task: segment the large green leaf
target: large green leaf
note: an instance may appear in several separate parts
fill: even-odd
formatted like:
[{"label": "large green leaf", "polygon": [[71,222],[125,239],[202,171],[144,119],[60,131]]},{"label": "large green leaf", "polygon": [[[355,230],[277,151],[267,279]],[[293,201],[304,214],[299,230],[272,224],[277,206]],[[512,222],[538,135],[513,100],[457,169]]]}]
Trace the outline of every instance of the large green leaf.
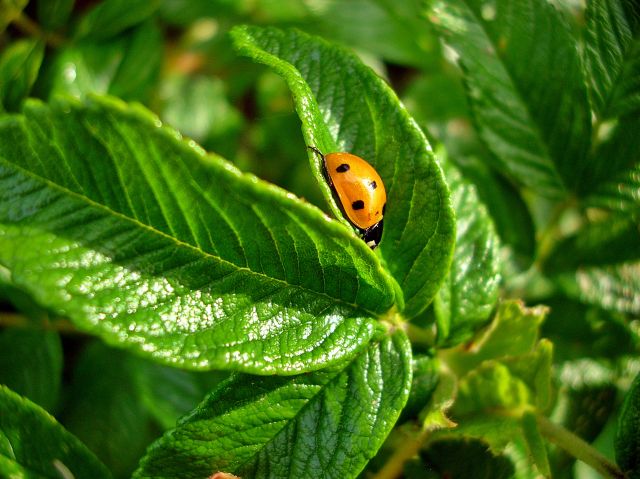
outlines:
[{"label": "large green leaf", "polygon": [[587,2],[585,50],[590,82],[592,103],[596,113],[600,119],[612,118],[621,115],[640,111],[640,16],[640,11],[634,2],[622,0],[591,0]]},{"label": "large green leaf", "polygon": [[62,477],[93,478],[98,479],[111,477],[110,473],[78,439],[68,432],[51,416],[35,404],[21,397],[4,386],[0,385],[0,458],[0,477],[40,477],[55,478]]},{"label": "large green leaf", "polygon": [[444,163],[445,174],[452,192],[452,200],[457,220],[457,235],[453,261],[446,280],[440,289],[434,302],[434,308],[438,330],[438,343],[443,346],[454,346],[469,339],[488,319],[497,300],[500,280],[500,268],[498,252],[499,242],[490,218],[484,206],[479,200],[475,187],[464,179],[450,161]]},{"label": "large green leaf", "polygon": [[628,474],[629,479],[636,479],[640,478],[640,373],[635,379],[625,398],[621,413],[619,419],[615,440],[615,445],[616,459],[621,468]]},{"label": "large green leaf", "polygon": [[12,43],[0,56],[0,112],[4,110],[15,111],[19,109],[21,103],[28,95],[38,75],[44,54],[44,46],[42,42],[35,40],[23,40]]},{"label": "large green leaf", "polygon": [[431,19],[457,54],[465,75],[466,86],[480,135],[499,161],[500,166],[521,182],[542,194],[554,196],[564,195],[566,190],[577,190],[589,173],[589,165],[584,160],[589,147],[591,123],[586,87],[576,44],[558,11],[546,0],[499,0],[489,4],[480,0],[434,1],[429,13]]},{"label": "large green leaf", "polygon": [[230,368],[262,374],[273,373],[292,374],[337,363],[361,350],[381,326],[372,318],[385,313],[393,304],[393,284],[377,258],[361,240],[317,210],[278,188],[238,172],[233,166],[182,140],[145,109],[95,97],[87,102],[59,101],[49,107],[36,102],[29,103],[23,115],[0,120],[0,262],[12,271],[12,281],[27,290],[41,303],[72,319],[79,328],[96,333],[113,343],[125,344],[161,361],[191,368]]},{"label": "large green leaf", "polygon": [[[286,80],[293,94],[306,143],[326,152],[347,151],[363,157],[377,169],[385,183],[387,194],[387,204],[384,222],[384,233],[378,250],[404,293],[405,315],[410,318],[425,310],[448,271],[454,239],[454,218],[446,185],[426,139],[387,84],[349,52],[294,30],[284,31],[272,28],[238,27],[232,33],[238,49],[255,60],[271,67]],[[323,176],[320,157],[309,151],[312,167],[327,201],[338,219],[342,215]]]},{"label": "large green leaf", "polygon": [[14,391],[28,398],[48,411],[52,411],[57,404],[59,397],[62,374],[62,348],[59,335],[53,332],[47,332],[35,329],[24,329],[12,328],[0,332],[0,383],[5,385]]},{"label": "large green leaf", "polygon": [[134,477],[139,478],[206,478],[218,471],[232,472],[243,477],[355,477],[376,452],[394,424],[407,398],[411,381],[410,346],[406,336],[400,331],[392,336],[372,345],[342,370],[325,371],[288,378],[236,376],[216,390],[191,414],[182,419],[177,428],[169,432],[149,449]]}]

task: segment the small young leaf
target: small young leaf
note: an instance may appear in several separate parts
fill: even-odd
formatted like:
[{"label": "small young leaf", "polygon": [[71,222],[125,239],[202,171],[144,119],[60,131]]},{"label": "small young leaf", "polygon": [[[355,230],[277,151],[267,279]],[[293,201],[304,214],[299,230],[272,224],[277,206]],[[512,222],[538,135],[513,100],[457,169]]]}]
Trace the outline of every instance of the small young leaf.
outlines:
[{"label": "small young leaf", "polygon": [[546,0],[498,0],[489,4],[479,0],[435,1],[429,13],[432,21],[439,29],[447,42],[457,53],[465,75],[466,85],[480,135],[504,169],[520,182],[545,195],[560,196],[579,187],[584,176],[589,174],[589,164],[585,161],[591,133],[591,119],[582,67],[576,44],[558,11]]},{"label": "small young leaf", "polygon": [[116,36],[124,30],[143,22],[154,14],[160,5],[160,0],[103,0],[83,17],[78,26],[75,33],[76,38],[104,39]]},{"label": "small young leaf", "polygon": [[586,17],[586,46],[585,50],[590,82],[592,102],[597,115],[601,119],[611,118],[632,112],[640,112],[640,45],[640,12],[634,2],[619,0],[591,0],[587,2]]},{"label": "small young leaf", "polygon": [[179,425],[150,447],[134,478],[206,478],[216,471],[232,472],[242,477],[355,477],[376,452],[394,424],[407,398],[411,381],[410,346],[406,337],[401,331],[392,336],[370,346],[342,370],[326,371],[292,377],[259,377],[237,376],[224,383],[195,410],[180,421]]},{"label": "small young leaf", "polygon": [[[297,31],[284,31],[272,28],[238,27],[231,32],[239,52],[271,67],[286,80],[293,94],[306,142],[326,153],[340,151],[350,152],[362,157],[374,166],[384,181],[387,193],[387,204],[384,219],[384,233],[379,248],[383,259],[404,293],[405,317],[412,318],[425,309],[438,289],[448,270],[454,241],[454,216],[450,204],[449,193],[426,139],[387,84],[349,52]],[[338,219],[343,217],[324,177],[320,158],[310,151],[312,167],[327,201]]]},{"label": "small young leaf", "polygon": [[464,350],[454,350],[444,353],[448,363],[460,376],[480,364],[484,361],[509,356],[518,356],[532,352],[538,340],[540,325],[545,318],[548,309],[544,306],[526,307],[520,300],[503,301],[499,306],[492,323],[483,334]]},{"label": "small young leaf", "polygon": [[484,206],[480,203],[475,187],[463,179],[451,161],[445,161],[444,166],[445,175],[452,193],[452,201],[457,220],[457,235],[453,261],[447,277],[434,300],[434,308],[438,330],[437,342],[441,347],[454,346],[468,340],[482,326],[486,323],[497,300],[500,280],[498,248],[499,242],[491,221]]},{"label": "small young leaf", "polygon": [[72,12],[75,0],[37,0],[37,13],[39,22],[46,30],[55,30],[64,26]]},{"label": "small young leaf", "polygon": [[68,432],[51,416],[35,404],[23,398],[0,384],[0,458],[0,477],[45,477],[110,478],[111,475],[104,465],[74,436]]},{"label": "small young leaf", "polygon": [[21,115],[0,120],[0,261],[12,271],[12,281],[30,292],[37,301],[72,319],[78,327],[101,335],[112,343],[125,344],[160,361],[202,369],[236,369],[259,374],[294,374],[338,363],[355,354],[382,328],[373,318],[388,311],[394,302],[392,281],[368,246],[319,211],[277,188],[241,173],[228,163],[178,139],[174,131],[160,126],[159,120],[141,107],[131,108],[112,100],[95,98],[82,104],[69,100],[46,106],[32,101]]},{"label": "small young leaf", "polygon": [[12,328],[0,332],[0,382],[19,394],[24,396],[51,412],[57,404],[59,396],[62,373],[62,348],[59,335],[53,332],[47,332],[35,329],[24,329]]},{"label": "small young leaf", "polygon": [[620,415],[615,440],[615,451],[617,463],[628,475],[629,479],[636,479],[640,478],[640,373],[635,379],[625,398]]},{"label": "small young leaf", "polygon": [[0,56],[0,112],[4,110],[11,111],[17,111],[21,103],[28,95],[38,75],[44,54],[44,46],[42,42],[35,40],[23,40],[12,43]]}]

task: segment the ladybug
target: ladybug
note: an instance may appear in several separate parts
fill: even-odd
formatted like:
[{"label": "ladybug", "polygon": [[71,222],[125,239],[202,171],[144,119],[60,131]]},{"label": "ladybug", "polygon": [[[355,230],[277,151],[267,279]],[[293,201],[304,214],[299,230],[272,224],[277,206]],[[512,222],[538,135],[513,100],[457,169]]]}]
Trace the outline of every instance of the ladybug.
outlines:
[{"label": "ladybug", "polygon": [[344,214],[348,219],[359,231],[363,239],[371,249],[376,248],[381,239],[383,228],[383,219],[386,203],[386,193],[384,185],[377,171],[365,160],[355,155],[344,152],[329,153],[324,155],[314,146],[307,147],[322,157],[325,176]]}]

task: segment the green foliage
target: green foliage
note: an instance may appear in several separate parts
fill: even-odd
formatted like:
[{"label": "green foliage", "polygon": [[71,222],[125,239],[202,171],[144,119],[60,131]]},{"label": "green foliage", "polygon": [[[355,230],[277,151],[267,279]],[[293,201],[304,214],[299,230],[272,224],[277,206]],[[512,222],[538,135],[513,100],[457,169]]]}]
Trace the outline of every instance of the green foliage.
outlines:
[{"label": "green foliage", "polygon": [[[231,471],[244,477],[281,477],[291,474],[300,477],[314,476],[320,471],[329,476],[355,476],[375,453],[395,422],[405,401],[411,379],[410,350],[406,336],[399,332],[379,343],[375,343],[342,369],[291,377],[257,377],[238,375],[225,382],[191,413],[180,420],[177,427],[166,434],[150,448],[134,477],[195,478],[208,476],[217,471]],[[229,450],[236,450],[236,454],[230,455]]]},{"label": "green foliage", "polygon": [[51,416],[35,404],[0,385],[0,457],[0,469],[5,476],[22,477],[57,477],[72,474],[76,477],[108,478],[112,476],[104,465],[75,437],[67,431]]},{"label": "green foliage", "polygon": [[[212,478],[218,471],[243,477],[578,478],[590,467],[605,478],[638,477],[638,376],[640,369],[640,10],[632,0],[549,1],[545,0],[364,0],[311,2],[307,0],[0,0],[0,477],[67,477]],[[376,168],[388,194],[381,243],[372,251],[349,221],[325,177],[322,160],[307,147],[358,154]]]}]

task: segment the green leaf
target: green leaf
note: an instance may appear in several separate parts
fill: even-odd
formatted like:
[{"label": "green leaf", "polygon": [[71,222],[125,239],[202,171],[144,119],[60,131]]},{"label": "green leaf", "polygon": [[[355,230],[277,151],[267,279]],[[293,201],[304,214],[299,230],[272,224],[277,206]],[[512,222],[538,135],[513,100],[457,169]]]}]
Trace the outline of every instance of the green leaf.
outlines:
[{"label": "green leaf", "polygon": [[68,432],[51,416],[38,406],[16,394],[4,386],[0,385],[0,456],[0,475],[7,477],[66,477],[108,478],[112,475],[79,440]]},{"label": "green leaf", "polygon": [[28,95],[38,75],[44,54],[44,44],[37,40],[21,40],[13,43],[0,55],[0,112],[4,110],[11,111],[17,111],[21,103]]},{"label": "green leaf", "polygon": [[72,319],[79,329],[99,334],[109,342],[125,345],[161,361],[196,369],[233,369],[262,374],[293,374],[337,364],[358,353],[382,328],[373,318],[388,311],[393,303],[392,282],[369,247],[319,211],[278,188],[241,173],[225,161],[183,141],[142,107],[129,107],[116,101],[96,97],[82,104],[68,99],[49,106],[31,101],[23,115],[0,120],[0,262],[11,270],[13,282],[29,291],[37,301]]},{"label": "green leaf", "polygon": [[60,415],[61,421],[70,432],[74,434],[106,464],[116,477],[129,477],[135,468],[138,460],[154,437],[150,427],[150,418],[142,402],[136,374],[141,359],[122,351],[109,348],[96,340],[83,351],[73,372],[73,380],[69,390],[69,399]]},{"label": "green leaf", "polygon": [[[238,27],[231,32],[239,52],[272,68],[286,80],[293,94],[306,143],[326,152],[346,151],[357,154],[372,164],[384,180],[387,192],[387,204],[384,222],[384,233],[378,251],[404,293],[405,316],[410,319],[423,311],[437,291],[448,270],[454,241],[454,218],[446,185],[425,137],[386,83],[365,66],[351,53],[318,39],[293,30],[283,31],[274,28]],[[321,161],[313,152],[309,152],[313,171],[336,218],[343,217],[332,196],[330,187],[323,176]]]},{"label": "green leaf", "polygon": [[489,4],[480,0],[434,1],[429,16],[449,45],[459,56],[459,61],[465,73],[465,82],[480,136],[498,160],[499,166],[520,182],[535,189],[538,193],[551,196],[564,196],[567,190],[578,190],[589,173],[589,165],[585,160],[591,133],[590,112],[582,67],[576,44],[559,13],[549,2],[542,0],[499,0]]},{"label": "green leaf", "polygon": [[627,472],[629,479],[636,479],[640,478],[640,374],[637,375],[625,397],[618,423],[615,439],[615,449],[616,461],[623,471]]},{"label": "green leaf", "polygon": [[151,17],[155,13],[159,6],[161,0],[103,0],[86,14],[84,16],[77,27],[75,34],[76,38],[104,39],[116,36],[123,31],[144,21]]},{"label": "green leaf", "polygon": [[597,186],[585,200],[587,205],[607,208],[616,211],[637,216],[640,211],[640,163],[638,159],[638,151],[640,151],[640,136],[636,134],[640,129],[640,113],[623,117],[601,125],[602,138],[595,151],[594,156],[593,167],[600,170],[597,174],[603,181]]},{"label": "green leaf", "polygon": [[626,217],[618,216],[613,216],[598,222],[588,223],[575,233],[559,242],[545,262],[545,272],[552,273],[574,270],[582,267],[613,264],[627,261],[640,259],[640,228],[638,223]]},{"label": "green leaf", "polygon": [[220,386],[191,414],[182,419],[177,427],[151,446],[134,477],[139,478],[196,478],[207,477],[218,471],[232,472],[243,477],[355,477],[376,452],[393,426],[406,400],[411,382],[410,345],[405,335],[400,331],[378,343],[373,344],[344,368],[291,377],[259,377],[237,376]]},{"label": "green leaf", "polygon": [[85,41],[70,45],[61,50],[48,74],[49,94],[51,98],[61,94],[68,94],[79,98],[89,93],[107,93],[115,95],[125,100],[146,100],[150,90],[154,85],[161,68],[163,49],[161,31],[154,22],[146,22],[110,41]]},{"label": "green leaf", "polygon": [[434,300],[434,308],[438,330],[437,342],[441,347],[454,346],[468,340],[488,321],[493,308],[497,300],[500,281],[499,241],[490,218],[484,206],[480,201],[475,187],[463,179],[459,172],[449,161],[444,161],[445,174],[452,193],[452,201],[457,220],[457,237],[452,264],[447,277]]},{"label": "green leaf", "polygon": [[568,296],[589,304],[596,305],[607,310],[635,314],[640,314],[640,261],[635,261],[599,267],[588,267],[580,268],[576,272],[559,275],[556,280]]},{"label": "green leaf", "polygon": [[459,161],[457,165],[465,178],[471,181],[475,185],[480,200],[486,207],[502,243],[511,247],[521,267],[526,269],[532,262],[536,247],[535,234],[535,229],[530,211],[519,190],[501,175],[489,168],[486,162],[476,157],[466,157]]},{"label": "green leaf", "polygon": [[634,3],[622,0],[592,0],[587,3],[586,16],[585,55],[589,72],[590,88],[592,103],[596,113],[601,120],[633,112],[640,112],[640,40],[640,11]]},{"label": "green leaf", "polygon": [[64,26],[68,20],[74,6],[75,0],[37,0],[37,14],[39,23],[47,30],[55,30]]},{"label": "green leaf", "polygon": [[544,306],[526,307],[520,300],[508,300],[500,303],[492,322],[483,334],[462,350],[451,350],[441,355],[460,377],[482,363],[483,361],[510,356],[519,356],[532,352],[538,340],[540,326],[547,313],[548,309]]},{"label": "green leaf", "polygon": [[62,373],[62,347],[58,334],[34,329],[24,329],[12,328],[0,332],[0,382],[18,393],[28,398],[48,411],[52,411],[57,404],[59,396]]}]

